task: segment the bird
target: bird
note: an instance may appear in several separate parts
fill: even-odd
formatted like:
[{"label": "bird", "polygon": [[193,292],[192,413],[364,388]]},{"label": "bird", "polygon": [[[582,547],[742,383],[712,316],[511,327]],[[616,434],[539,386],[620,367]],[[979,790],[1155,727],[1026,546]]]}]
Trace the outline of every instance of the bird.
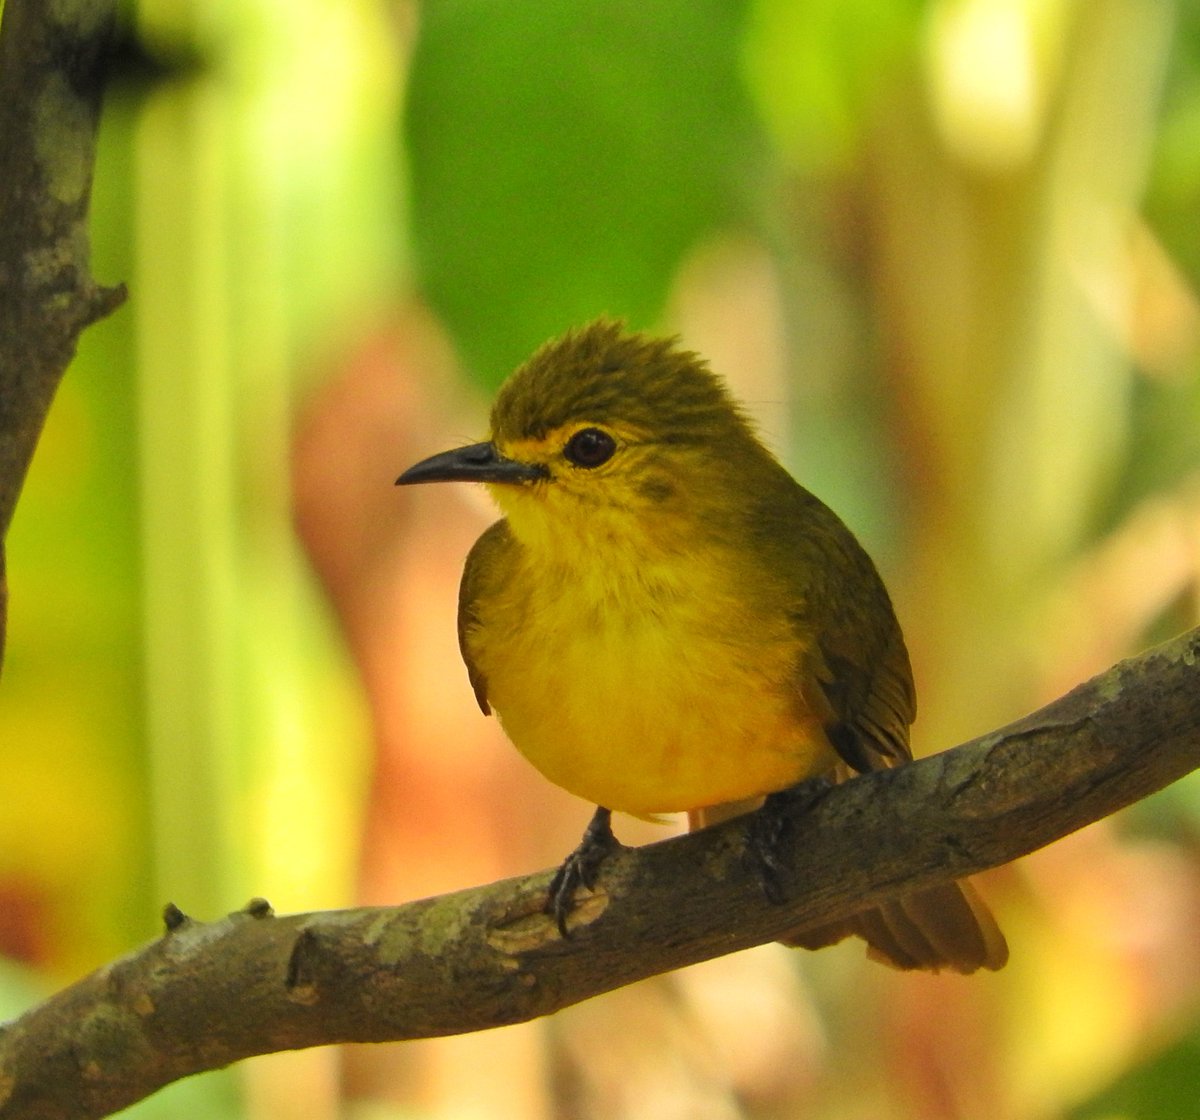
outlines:
[{"label": "bird", "polygon": [[[610,828],[613,811],[650,819],[683,812],[694,829],[749,812],[764,814],[791,790],[901,765],[911,759],[909,730],[917,712],[912,672],[900,626],[878,569],[852,533],[829,507],[795,481],[765,445],[720,376],[677,339],[628,330],[620,320],[601,318],[545,343],[502,384],[493,403],[488,440],[434,454],[403,471],[397,485],[453,481],[483,482],[504,516],[482,533],[468,554],[460,586],[457,626],[469,682],[482,713],[496,715],[511,742],[547,779],[597,807],[582,841],[550,883],[550,907],[562,929],[579,886],[591,887],[606,854],[618,845]],[[1003,967],[1009,950],[992,914],[969,881],[943,883],[866,909],[843,922],[789,934],[784,943],[816,949],[855,934],[867,942],[868,956],[896,968],[971,972]],[[764,855],[764,889],[776,895],[769,852]]]}]

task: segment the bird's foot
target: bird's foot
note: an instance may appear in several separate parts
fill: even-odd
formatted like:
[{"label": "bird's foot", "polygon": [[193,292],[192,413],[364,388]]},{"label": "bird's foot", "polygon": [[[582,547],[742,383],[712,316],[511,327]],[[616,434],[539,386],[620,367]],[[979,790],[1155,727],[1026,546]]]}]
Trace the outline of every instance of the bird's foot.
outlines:
[{"label": "bird's foot", "polygon": [[562,863],[550,883],[545,912],[552,915],[562,936],[568,939],[567,919],[574,905],[575,893],[580,886],[593,891],[600,866],[610,854],[621,847],[611,830],[611,810],[598,806],[578,846]]},{"label": "bird's foot", "polygon": [[748,850],[764,895],[773,905],[781,905],[787,900],[783,885],[789,865],[784,856],[796,818],[816,804],[835,784],[831,779],[821,776],[768,795],[764,803],[751,817],[748,835]]}]

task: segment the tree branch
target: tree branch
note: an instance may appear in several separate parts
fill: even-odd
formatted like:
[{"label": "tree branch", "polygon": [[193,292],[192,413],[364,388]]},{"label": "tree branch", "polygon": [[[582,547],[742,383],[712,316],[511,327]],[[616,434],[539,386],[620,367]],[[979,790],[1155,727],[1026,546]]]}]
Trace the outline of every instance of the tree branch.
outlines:
[{"label": "tree branch", "polygon": [[212,923],[194,922],[168,906],[163,937],[91,974],[0,1030],[0,1115],[13,1120],[101,1117],[128,1105],[175,1079],[262,1053],[333,1043],[403,1040],[465,1032],[527,1020],[646,977],[774,939],[791,929],[836,921],[878,900],[1008,862],[1152,793],[1200,765],[1200,629],[1118,665],[1039,711],[992,734],[897,770],[859,777],[828,792],[797,820],[791,842],[790,903],[772,907],[745,866],[745,821],[617,854],[605,866],[596,892],[582,900],[571,917],[572,938],[564,941],[542,911],[548,872],[400,906],[274,917],[264,901]]},{"label": "tree branch", "polygon": [[87,222],[106,55],[114,24],[115,0],[6,0],[0,25],[0,663],[3,657],[6,609],[3,544],[23,482],[52,400],[84,328],[115,309],[124,299],[124,289],[97,287],[90,274]]}]

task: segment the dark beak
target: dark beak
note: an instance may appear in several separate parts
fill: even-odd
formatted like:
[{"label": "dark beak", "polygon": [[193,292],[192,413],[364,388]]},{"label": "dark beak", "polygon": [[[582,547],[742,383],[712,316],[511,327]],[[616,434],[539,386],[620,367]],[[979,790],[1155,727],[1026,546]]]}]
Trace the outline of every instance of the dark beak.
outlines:
[{"label": "dark beak", "polygon": [[396,481],[397,485],[450,481],[461,481],[518,484],[532,483],[549,477],[549,473],[543,465],[525,463],[502,456],[492,442],[483,442],[434,455],[408,468]]}]

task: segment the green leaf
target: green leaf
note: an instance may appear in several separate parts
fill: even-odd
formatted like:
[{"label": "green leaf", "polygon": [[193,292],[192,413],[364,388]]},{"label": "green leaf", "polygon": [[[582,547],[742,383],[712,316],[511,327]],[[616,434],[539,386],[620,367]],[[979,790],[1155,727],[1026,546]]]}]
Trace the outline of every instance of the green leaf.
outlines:
[{"label": "green leaf", "polygon": [[678,260],[702,234],[745,217],[762,139],[740,73],[743,3],[730,0],[556,0],[433,0],[422,8],[422,25],[413,62],[406,124],[411,166],[413,236],[422,288],[453,332],[474,371],[493,387],[540,342],[570,326],[604,313],[625,317],[635,326],[650,326],[659,314]]},{"label": "green leaf", "polygon": [[1191,1033],[1128,1072],[1116,1082],[1091,1100],[1070,1112],[1067,1120],[1196,1120],[1200,1120],[1200,1093],[1197,1088],[1200,1065],[1200,1028]]}]

